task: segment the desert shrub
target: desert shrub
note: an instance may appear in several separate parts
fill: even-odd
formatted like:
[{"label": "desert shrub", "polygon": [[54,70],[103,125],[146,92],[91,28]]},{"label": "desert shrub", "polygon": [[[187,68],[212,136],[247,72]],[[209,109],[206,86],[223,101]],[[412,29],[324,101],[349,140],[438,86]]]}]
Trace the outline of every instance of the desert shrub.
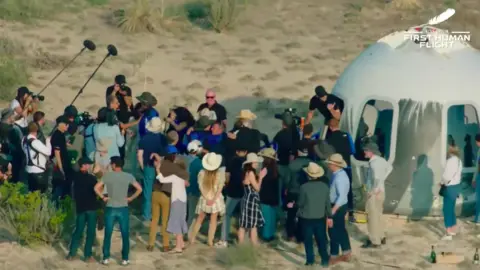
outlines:
[{"label": "desert shrub", "polygon": [[0,187],[0,218],[15,235],[20,243],[27,245],[42,244],[47,244],[51,245],[62,239],[64,232],[70,232],[73,221],[74,212],[72,199],[67,198],[59,203],[58,207],[51,202],[48,195],[37,192],[28,192],[26,186],[21,183],[16,184],[6,183]]},{"label": "desert shrub", "polygon": [[244,244],[240,245],[236,245],[225,249],[220,249],[217,254],[217,261],[223,266],[227,268],[242,267],[253,269],[258,269],[261,261],[261,253],[260,247],[256,247],[250,244]]},{"label": "desert shrub", "polygon": [[157,28],[159,19],[161,14],[161,10],[154,8],[149,0],[134,0],[132,5],[126,9],[118,10],[114,12],[115,19],[117,20],[117,25],[125,32],[140,32],[145,31],[154,32]]},{"label": "desert shrub", "polygon": [[238,0],[210,0],[209,7],[209,21],[212,27],[216,32],[220,33],[229,28],[233,27],[236,22],[241,9],[242,8]]}]

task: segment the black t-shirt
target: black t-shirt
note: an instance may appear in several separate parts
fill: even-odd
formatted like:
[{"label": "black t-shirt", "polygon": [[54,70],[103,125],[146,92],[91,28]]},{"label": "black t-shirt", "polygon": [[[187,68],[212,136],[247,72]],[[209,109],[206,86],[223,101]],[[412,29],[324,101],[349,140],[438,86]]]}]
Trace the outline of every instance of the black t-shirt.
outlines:
[{"label": "black t-shirt", "polygon": [[327,143],[332,146],[335,150],[335,152],[341,155],[346,162],[349,167],[350,165],[350,156],[353,152],[352,145],[352,143],[348,134],[348,133],[338,130],[331,132],[330,136],[326,139]]},{"label": "black t-shirt", "polygon": [[[132,89],[127,86],[126,86],[121,90],[126,92],[125,96],[123,95],[119,92],[116,93],[116,96],[119,102],[119,109],[117,112],[117,116],[119,121],[123,123],[128,123],[131,115],[131,111],[133,111],[133,105],[129,108],[126,102],[125,103],[125,98],[126,96],[131,97],[132,95]],[[114,90],[114,86],[113,85],[109,87],[108,87],[106,91],[106,98],[112,94]],[[107,106],[108,108],[108,103]]]},{"label": "black t-shirt", "polygon": [[160,133],[148,133],[142,137],[139,142],[138,149],[143,151],[143,156],[144,166],[154,166],[153,162],[150,158],[151,154],[154,153],[161,155],[165,155],[165,150],[168,145],[167,139],[164,134]]},{"label": "black t-shirt", "polygon": [[230,179],[225,189],[227,197],[235,198],[239,199],[243,197],[244,192],[243,181],[243,163],[247,159],[244,157],[234,156],[230,162],[226,167],[226,172],[230,174]]},{"label": "black t-shirt", "polygon": [[217,121],[222,121],[227,119],[227,114],[226,110],[224,106],[216,102],[216,103],[211,106],[213,107],[208,107],[208,104],[206,103],[201,104],[198,108],[197,111],[198,112],[202,111],[203,109],[207,108],[211,111],[214,111],[216,115],[217,119]]},{"label": "black t-shirt", "polygon": [[332,115],[331,113],[328,109],[327,105],[335,103],[337,109],[337,106],[341,113],[343,113],[344,105],[344,104],[343,100],[336,96],[331,94],[327,94],[327,99],[325,102],[316,96],[313,96],[310,101],[309,106],[309,110],[313,110],[317,109],[324,117],[325,119],[325,123],[334,117]]},{"label": "black t-shirt", "polygon": [[247,150],[248,153],[257,153],[260,151],[261,145],[262,135],[258,130],[245,127],[240,127],[236,136],[235,142],[237,146],[237,150]]},{"label": "black t-shirt", "polygon": [[295,155],[295,142],[294,140],[292,131],[289,129],[283,128],[285,129],[280,130],[275,136],[273,140],[273,142],[277,144],[277,153],[279,161],[278,162],[279,165],[288,165],[290,161],[290,155]]},{"label": "black t-shirt", "polygon": [[87,211],[96,211],[99,207],[99,202],[96,194],[94,190],[95,185],[97,184],[97,180],[95,176],[91,174],[79,171],[72,173],[73,187],[73,193],[76,205],[76,209],[77,213],[81,213]]},{"label": "black t-shirt", "polygon": [[55,158],[55,150],[59,150],[60,152],[62,165],[65,172],[70,168],[70,161],[68,155],[66,139],[65,134],[61,132],[57,129],[58,130],[55,130],[51,137],[51,141],[52,151],[51,158]]},{"label": "black t-shirt", "polygon": [[260,192],[260,202],[267,205],[274,206],[278,206],[279,204],[279,183],[278,174],[275,178],[271,172],[268,172],[262,182]]}]

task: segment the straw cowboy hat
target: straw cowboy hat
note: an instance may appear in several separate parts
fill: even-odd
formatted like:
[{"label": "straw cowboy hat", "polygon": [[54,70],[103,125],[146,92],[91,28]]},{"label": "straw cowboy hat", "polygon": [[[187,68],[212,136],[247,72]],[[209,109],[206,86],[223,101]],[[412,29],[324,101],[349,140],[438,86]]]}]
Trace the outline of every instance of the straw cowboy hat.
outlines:
[{"label": "straw cowboy hat", "polygon": [[309,162],[308,166],[304,168],[303,169],[307,175],[314,179],[322,177],[325,174],[324,169],[317,164],[312,162]]},{"label": "straw cowboy hat", "polygon": [[347,163],[346,162],[340,154],[336,153],[334,154],[333,154],[325,161],[327,164],[331,164],[337,166],[341,168],[345,168],[347,167]]},{"label": "straw cowboy hat", "polygon": [[258,156],[258,155],[254,153],[250,153],[246,155],[246,160],[247,161],[243,162],[242,166],[247,165],[245,164],[255,163],[259,163],[263,162],[263,158]]},{"label": "straw cowboy hat", "polygon": [[147,123],[146,128],[149,132],[156,133],[160,133],[164,131],[166,126],[166,125],[165,121],[164,121],[158,117],[154,117]]},{"label": "straw cowboy hat", "polygon": [[112,142],[110,139],[99,139],[96,143],[96,150],[99,152],[107,152]]},{"label": "straw cowboy hat", "polygon": [[278,158],[276,156],[276,151],[272,148],[263,148],[258,154],[259,156],[268,158],[273,159],[278,161]]},{"label": "straw cowboy hat", "polygon": [[222,161],[222,156],[212,152],[211,153],[207,153],[202,159],[202,164],[204,169],[208,171],[213,171],[217,170],[220,166]]},{"label": "straw cowboy hat", "polygon": [[258,117],[254,114],[254,113],[247,109],[248,110],[241,110],[238,116],[236,116],[237,119],[254,120]]}]

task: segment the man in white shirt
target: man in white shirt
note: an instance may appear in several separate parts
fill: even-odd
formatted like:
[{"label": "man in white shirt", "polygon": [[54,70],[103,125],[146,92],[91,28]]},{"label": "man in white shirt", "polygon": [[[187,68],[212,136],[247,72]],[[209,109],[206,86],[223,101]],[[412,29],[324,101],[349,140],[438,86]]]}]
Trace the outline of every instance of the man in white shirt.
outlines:
[{"label": "man in white shirt", "polygon": [[369,166],[367,174],[366,183],[367,198],[366,205],[366,210],[368,217],[368,227],[369,240],[361,248],[377,248],[382,244],[386,244],[385,227],[383,216],[384,203],[385,199],[385,181],[393,169],[391,165],[381,155],[377,144],[373,142],[368,142],[363,148],[366,157],[369,161]]},{"label": "man in white shirt", "polygon": [[22,145],[23,150],[26,156],[26,170],[28,177],[28,182],[29,190],[33,192],[34,191],[38,190],[42,193],[46,192],[48,188],[48,176],[46,172],[46,167],[48,159],[51,154],[52,148],[50,142],[50,138],[46,138],[46,144],[45,144],[37,138],[38,126],[35,122],[28,123],[28,135],[23,138]]}]

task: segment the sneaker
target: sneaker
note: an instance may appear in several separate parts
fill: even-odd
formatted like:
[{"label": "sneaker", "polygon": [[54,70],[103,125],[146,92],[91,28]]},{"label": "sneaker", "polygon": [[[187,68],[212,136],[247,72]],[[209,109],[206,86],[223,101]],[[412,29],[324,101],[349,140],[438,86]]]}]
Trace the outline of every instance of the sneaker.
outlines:
[{"label": "sneaker", "polygon": [[130,264],[130,261],[128,260],[123,260],[121,264],[122,266],[126,266]]},{"label": "sneaker", "polygon": [[441,239],[441,240],[448,241],[452,240],[453,238],[454,237],[450,234],[448,234],[444,235]]},{"label": "sneaker", "polygon": [[104,265],[109,265],[109,259],[105,259],[100,262]]},{"label": "sneaker", "polygon": [[228,247],[228,243],[225,241],[221,241],[223,240],[219,241],[215,244],[215,247],[220,248],[226,248]]}]

